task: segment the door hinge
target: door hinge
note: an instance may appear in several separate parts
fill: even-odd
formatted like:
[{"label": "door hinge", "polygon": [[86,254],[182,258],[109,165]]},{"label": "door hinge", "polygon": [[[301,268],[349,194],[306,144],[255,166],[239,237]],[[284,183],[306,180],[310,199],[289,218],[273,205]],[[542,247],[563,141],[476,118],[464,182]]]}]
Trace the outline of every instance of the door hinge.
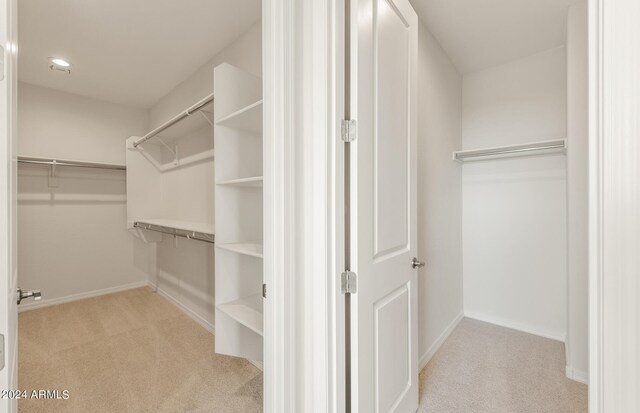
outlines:
[{"label": "door hinge", "polygon": [[341,292],[344,294],[353,294],[357,292],[357,273],[350,271],[346,271],[341,273]]},{"label": "door hinge", "polygon": [[266,298],[267,294],[267,288],[266,284],[263,284],[262,287],[262,294],[263,298]]},{"label": "door hinge", "polygon": [[352,142],[356,140],[357,136],[357,124],[356,120],[342,120],[341,129],[341,135],[342,141],[347,142]]}]

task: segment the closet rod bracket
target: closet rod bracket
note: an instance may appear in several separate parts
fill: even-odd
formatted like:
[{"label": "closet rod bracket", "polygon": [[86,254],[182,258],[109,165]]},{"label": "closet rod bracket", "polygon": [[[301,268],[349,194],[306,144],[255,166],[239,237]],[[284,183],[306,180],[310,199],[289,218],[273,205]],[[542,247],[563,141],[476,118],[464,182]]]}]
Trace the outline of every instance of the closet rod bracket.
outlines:
[{"label": "closet rod bracket", "polygon": [[176,144],[173,148],[168,145],[159,137],[157,137],[157,138],[164,147],[173,154],[174,158],[173,164],[177,166],[178,164],[179,166],[178,151],[178,147]]},{"label": "closet rod bracket", "polygon": [[58,187],[58,180],[56,171],[57,163],[57,162],[54,158],[51,163],[48,180],[48,187],[54,187],[52,188]]},{"label": "closet rod bracket", "polygon": [[198,112],[202,115],[206,122],[212,127],[214,126],[214,124],[210,118],[206,115],[204,110],[199,110]]}]

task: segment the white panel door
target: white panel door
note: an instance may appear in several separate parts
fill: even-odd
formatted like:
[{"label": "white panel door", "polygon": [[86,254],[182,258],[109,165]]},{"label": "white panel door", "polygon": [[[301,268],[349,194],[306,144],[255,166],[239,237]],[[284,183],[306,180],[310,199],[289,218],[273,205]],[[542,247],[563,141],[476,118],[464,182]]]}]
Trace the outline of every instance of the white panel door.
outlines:
[{"label": "white panel door", "polygon": [[357,120],[358,138],[351,146],[351,270],[357,273],[358,281],[357,292],[351,296],[351,363],[352,411],[364,413],[416,411],[418,404],[417,314],[417,272],[411,265],[417,251],[417,169],[416,160],[417,138],[417,49],[418,19],[408,0],[352,0],[351,21],[351,118]]},{"label": "white panel door", "polygon": [[[17,65],[16,28],[17,22],[16,13],[17,7],[16,0],[0,0],[0,53],[2,53],[2,62],[0,72],[0,335],[2,354],[0,358],[0,390],[17,389],[17,301],[16,294],[17,286],[16,221],[17,198],[16,194],[17,182],[16,156],[17,142],[16,120],[17,106]],[[18,409],[15,400],[8,397],[0,397],[0,412],[14,412]]]}]

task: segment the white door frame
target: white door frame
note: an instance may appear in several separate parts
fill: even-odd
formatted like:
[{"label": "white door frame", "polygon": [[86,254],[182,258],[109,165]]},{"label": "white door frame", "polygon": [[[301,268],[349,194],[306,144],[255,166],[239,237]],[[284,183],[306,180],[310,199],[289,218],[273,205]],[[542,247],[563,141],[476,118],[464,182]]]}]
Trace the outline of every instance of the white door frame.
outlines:
[{"label": "white door frame", "polygon": [[590,251],[589,298],[590,362],[589,395],[590,413],[640,412],[640,305],[640,172],[637,166],[640,160],[640,53],[638,40],[640,36],[640,5],[637,0],[589,0],[589,84],[590,90],[589,231]]},{"label": "white door frame", "polygon": [[602,60],[601,51],[600,32],[601,28],[600,15],[601,0],[589,0],[589,42],[589,190],[589,326],[589,410],[594,413],[604,413],[602,391],[602,348],[600,339],[602,335],[602,302],[601,289],[603,273],[600,264],[602,259],[600,247],[601,239],[600,217],[601,211],[600,202],[602,195],[600,187],[600,160],[601,152],[600,143],[602,136],[599,130],[601,97],[600,88],[601,81],[599,68]]},{"label": "white door frame", "polygon": [[267,296],[265,303],[265,388],[264,411],[269,413],[292,412],[342,412],[345,406],[344,383],[344,297],[340,292],[339,275],[344,265],[343,212],[343,147],[340,143],[340,123],[344,109],[344,0],[263,0],[264,144],[264,259]]},{"label": "white door frame", "polygon": [[[18,363],[17,354],[18,349],[17,326],[17,252],[16,216],[17,158],[17,35],[17,0],[1,0],[0,5],[0,41],[2,42],[3,64],[1,69],[4,76],[2,87],[6,89],[1,106],[2,127],[0,131],[0,334],[4,335],[4,367],[0,373],[0,390],[17,390]],[[0,413],[17,411],[16,399],[1,398],[0,403]]]}]

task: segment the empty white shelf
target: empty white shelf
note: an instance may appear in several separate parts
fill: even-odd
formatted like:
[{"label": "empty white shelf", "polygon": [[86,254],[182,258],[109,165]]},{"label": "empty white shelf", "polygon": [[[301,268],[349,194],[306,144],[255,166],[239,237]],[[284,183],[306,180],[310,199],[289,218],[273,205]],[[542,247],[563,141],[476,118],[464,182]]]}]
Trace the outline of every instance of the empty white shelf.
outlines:
[{"label": "empty white shelf", "polygon": [[218,248],[250,256],[259,258],[263,258],[263,245],[252,243],[227,243],[225,244],[218,244],[216,245]]},{"label": "empty white shelf", "polygon": [[182,221],[169,219],[156,218],[152,219],[139,219],[135,222],[157,226],[175,229],[213,235],[214,233],[214,227],[212,224],[196,222]]},{"label": "empty white shelf", "polygon": [[263,323],[262,298],[260,294],[256,294],[251,296],[250,296],[217,306],[217,309],[223,312],[233,319],[261,336],[263,335]]},{"label": "empty white shelf", "polygon": [[262,133],[262,100],[259,100],[217,121],[215,124],[236,129],[244,130],[258,134]]},{"label": "empty white shelf", "polygon": [[240,186],[241,187],[261,187],[263,183],[263,176],[255,176],[257,177],[252,177],[221,181],[217,182],[217,185]]}]

